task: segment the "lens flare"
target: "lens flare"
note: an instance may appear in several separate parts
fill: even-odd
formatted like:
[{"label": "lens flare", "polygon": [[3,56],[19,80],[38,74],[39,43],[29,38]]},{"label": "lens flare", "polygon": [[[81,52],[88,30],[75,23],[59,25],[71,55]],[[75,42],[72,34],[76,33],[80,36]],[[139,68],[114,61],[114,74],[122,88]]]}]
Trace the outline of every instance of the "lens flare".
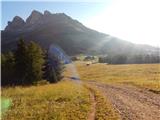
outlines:
[{"label": "lens flare", "polygon": [[2,114],[6,112],[11,105],[11,100],[6,98],[2,98],[1,96],[1,104],[0,111],[1,109],[0,119],[2,116]]},{"label": "lens flare", "polygon": [[61,49],[63,48],[61,48],[57,45],[52,45],[54,44],[50,45],[48,52],[50,56],[50,57],[54,57],[58,58],[58,61],[59,59],[62,63],[67,64],[67,70],[68,68],[70,72],[70,76],[66,76],[69,78],[73,80],[80,80],[79,74],[78,73],[74,64],[71,60],[69,56]]}]

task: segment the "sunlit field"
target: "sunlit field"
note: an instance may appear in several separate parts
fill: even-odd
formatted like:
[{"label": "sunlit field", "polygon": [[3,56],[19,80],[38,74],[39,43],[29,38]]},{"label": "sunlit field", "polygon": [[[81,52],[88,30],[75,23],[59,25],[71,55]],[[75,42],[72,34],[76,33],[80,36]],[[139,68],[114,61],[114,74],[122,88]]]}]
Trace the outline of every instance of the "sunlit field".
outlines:
[{"label": "sunlit field", "polygon": [[69,81],[62,81],[61,83],[41,86],[35,86],[23,88],[23,87],[10,88],[2,89],[2,97],[6,98],[11,99],[11,106],[10,106],[8,111],[4,114],[3,115],[2,119],[5,120],[26,120],[31,119],[44,120],[73,120],[77,119],[81,120],[86,119],[90,108],[90,101],[89,94],[88,90],[79,84]]},{"label": "sunlit field", "polygon": [[66,67],[64,74],[65,78],[61,81],[55,84],[50,84],[34,86],[24,87],[16,87],[2,88],[2,98],[8,99],[10,101],[10,105],[7,109],[3,110],[3,103],[2,108],[3,113],[2,116],[2,120],[26,120],[30,119],[47,120],[92,120],[92,116],[90,119],[90,114],[94,114],[93,118],[97,120],[119,120],[119,115],[114,109],[109,100],[108,102],[107,96],[104,96],[102,92],[97,89],[96,86],[89,84],[84,81],[95,81],[107,84],[127,84],[136,86],[150,90],[154,92],[160,92],[160,64],[146,64],[114,65],[110,65],[98,63],[87,65],[86,66],[86,62],[75,62],[75,69],[76,74],[80,76],[80,80],[72,80],[66,77],[72,77],[72,70]]},{"label": "sunlit field", "polygon": [[152,90],[156,92],[156,91],[160,91],[160,64],[127,64],[117,65],[101,64],[103,63],[90,64],[88,67],[85,62],[76,62],[77,69],[80,76],[81,80],[88,81],[92,80],[95,81],[106,83],[119,83],[135,85],[141,87],[146,88],[152,91]]},{"label": "sunlit field", "polygon": [[[93,109],[95,109],[95,118],[98,120],[102,120],[100,119],[107,120],[119,120],[118,115],[113,109],[109,102],[106,101],[106,100],[100,92],[93,87],[91,88],[85,84],[78,82],[70,80],[64,80],[56,84],[37,86],[26,87],[4,88],[2,90],[2,98],[8,99],[11,103],[8,109],[5,108],[4,104],[1,106],[4,108],[2,116],[2,120],[22,120],[35,119],[39,120],[43,119],[48,120],[85,120],[89,119],[89,114],[92,113]],[[97,102],[96,103],[96,108],[92,108],[92,102]],[[91,98],[91,93],[95,96],[95,100],[93,101]]]}]

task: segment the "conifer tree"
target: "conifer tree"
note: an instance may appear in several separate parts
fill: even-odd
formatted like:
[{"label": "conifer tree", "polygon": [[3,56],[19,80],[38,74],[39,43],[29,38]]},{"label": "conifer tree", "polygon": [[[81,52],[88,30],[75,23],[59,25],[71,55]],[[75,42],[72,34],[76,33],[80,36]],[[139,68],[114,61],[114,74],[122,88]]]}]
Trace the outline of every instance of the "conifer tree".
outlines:
[{"label": "conifer tree", "polygon": [[57,82],[57,79],[55,70],[51,63],[52,60],[49,58],[49,55],[47,51],[45,54],[45,58],[44,71],[44,79],[45,79],[51,83],[53,83]]},{"label": "conifer tree", "polygon": [[15,71],[15,61],[14,56],[12,52],[7,52],[9,53],[3,54],[1,56],[1,83],[3,86],[6,85],[14,85]]},{"label": "conifer tree", "polygon": [[26,69],[27,67],[26,72],[27,76],[26,76],[27,78],[25,82],[27,84],[31,84],[35,83],[40,80],[42,80],[42,77],[43,73],[42,68],[44,63],[43,52],[39,45],[33,42],[30,42],[27,48],[27,62]]},{"label": "conifer tree", "polygon": [[17,85],[18,84],[22,84],[20,85],[24,84],[24,82],[26,78],[26,70],[27,66],[26,68],[27,62],[27,57],[26,59],[27,51],[27,47],[23,39],[20,39],[17,44],[17,48],[15,52],[15,65],[17,81],[15,81]]},{"label": "conifer tree", "polygon": [[55,57],[54,56],[53,63],[54,61],[53,67],[55,71],[57,79],[57,81],[60,81],[63,77],[62,73],[63,75],[64,66],[62,61]]},{"label": "conifer tree", "polygon": [[46,52],[45,57],[44,72],[44,78],[46,79],[51,83],[55,83],[59,81],[63,78],[62,73],[64,68],[63,64],[54,54]]}]

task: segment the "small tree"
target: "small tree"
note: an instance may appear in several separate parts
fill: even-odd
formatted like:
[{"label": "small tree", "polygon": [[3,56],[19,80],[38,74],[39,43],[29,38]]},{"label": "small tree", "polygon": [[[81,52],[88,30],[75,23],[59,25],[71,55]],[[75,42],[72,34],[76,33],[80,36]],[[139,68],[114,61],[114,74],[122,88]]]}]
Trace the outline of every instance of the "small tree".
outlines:
[{"label": "small tree", "polygon": [[12,52],[7,52],[9,53],[3,54],[1,56],[1,79],[2,81],[1,82],[2,86],[7,85],[14,85],[15,71],[15,61],[14,56]]},{"label": "small tree", "polygon": [[48,79],[46,80],[50,82],[50,83],[54,83],[57,82],[56,72],[55,71],[51,64],[51,59],[49,59],[48,54],[49,53],[45,53],[45,62],[43,72],[44,70],[44,76],[43,74],[44,79]]},{"label": "small tree", "polygon": [[55,71],[56,75],[57,81],[60,81],[63,77],[62,72],[63,74],[64,67],[63,62],[57,58],[55,57],[54,56],[53,63],[53,67]]},{"label": "small tree", "polygon": [[44,67],[45,65],[44,70],[44,78],[46,79],[51,83],[55,83],[59,81],[63,78],[62,74],[64,67],[64,66],[61,60],[57,58],[54,54],[50,53],[47,52],[45,56],[46,56],[45,58],[45,62],[46,60]]},{"label": "small tree", "polygon": [[100,62],[98,63],[107,63],[107,57],[103,56],[105,57],[99,57],[98,61]]}]

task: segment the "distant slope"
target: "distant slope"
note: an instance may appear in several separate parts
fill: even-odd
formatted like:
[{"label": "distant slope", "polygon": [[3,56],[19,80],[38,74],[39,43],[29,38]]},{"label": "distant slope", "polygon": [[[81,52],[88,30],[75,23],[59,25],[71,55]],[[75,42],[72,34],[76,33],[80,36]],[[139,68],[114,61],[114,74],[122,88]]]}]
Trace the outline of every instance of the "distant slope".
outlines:
[{"label": "distant slope", "polygon": [[129,42],[124,41],[106,34],[95,31],[86,27],[82,24],[76,20],[75,20],[63,13],[61,13],[53,14],[48,11],[45,11],[44,14],[34,10],[31,14],[27,19],[25,22],[22,18],[18,17],[20,16],[15,16],[11,22],[8,22],[8,24],[5,29],[1,32],[2,38],[2,51],[4,52],[9,50],[13,50],[16,48],[16,44],[17,40],[21,37],[25,39],[27,43],[28,42],[32,40],[35,41],[41,45],[42,47],[47,49],[51,44],[56,44],[60,46],[67,54],[71,55],[83,53],[88,54],[115,54],[120,53],[124,54],[137,53],[137,52],[142,53],[149,53],[153,54],[157,53],[158,49],[153,47],[148,46],[136,45]]}]

